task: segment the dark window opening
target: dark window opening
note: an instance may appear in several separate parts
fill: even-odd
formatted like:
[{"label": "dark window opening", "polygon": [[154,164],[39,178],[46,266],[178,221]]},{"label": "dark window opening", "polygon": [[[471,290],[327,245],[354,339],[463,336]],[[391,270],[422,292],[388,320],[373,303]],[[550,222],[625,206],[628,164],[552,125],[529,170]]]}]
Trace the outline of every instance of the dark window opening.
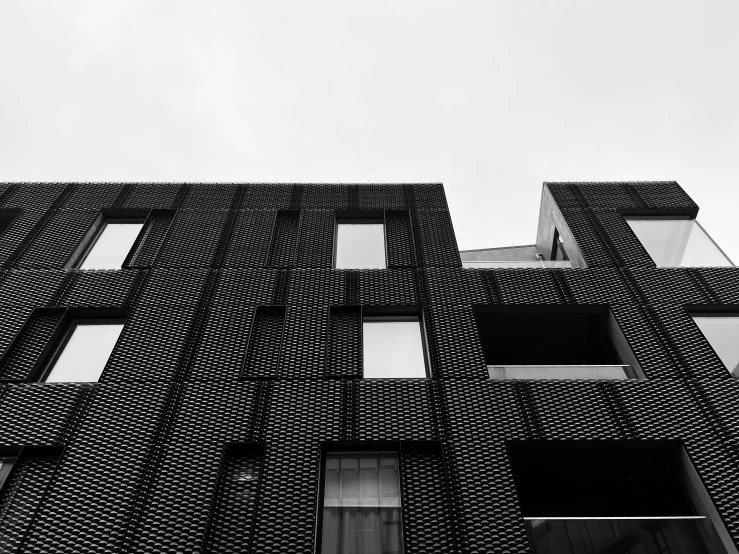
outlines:
[{"label": "dark window opening", "polygon": [[607,318],[609,314],[607,309],[600,307],[593,308],[560,306],[530,306],[526,307],[493,307],[476,310],[475,317],[487,365],[617,365],[622,363],[609,334]]},{"label": "dark window opening", "polygon": [[558,231],[555,228],[554,234],[552,250],[551,255],[551,260],[569,260],[569,258],[564,247],[564,245]]},{"label": "dark window opening", "polygon": [[15,218],[21,213],[21,209],[0,209],[0,234],[2,234],[12,223]]},{"label": "dark window opening", "polygon": [[634,552],[630,548],[639,547],[648,552],[708,554],[737,552],[684,448],[678,441],[632,442],[601,441],[595,442],[509,442],[508,449],[523,517],[534,553],[555,552],[559,554],[599,554],[609,552]]}]

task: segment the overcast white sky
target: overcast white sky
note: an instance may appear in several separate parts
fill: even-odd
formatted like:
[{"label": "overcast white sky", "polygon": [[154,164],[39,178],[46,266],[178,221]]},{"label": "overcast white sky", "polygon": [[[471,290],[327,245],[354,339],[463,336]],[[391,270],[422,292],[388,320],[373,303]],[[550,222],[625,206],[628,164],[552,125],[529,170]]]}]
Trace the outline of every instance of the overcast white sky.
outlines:
[{"label": "overcast white sky", "polygon": [[444,182],[461,249],[534,243],[542,181],[573,180],[677,180],[702,208],[699,219],[735,262],[739,262],[739,244],[736,239],[739,168],[739,2],[735,0],[479,0],[266,1],[108,0],[3,0],[0,4],[0,180],[358,182]]}]

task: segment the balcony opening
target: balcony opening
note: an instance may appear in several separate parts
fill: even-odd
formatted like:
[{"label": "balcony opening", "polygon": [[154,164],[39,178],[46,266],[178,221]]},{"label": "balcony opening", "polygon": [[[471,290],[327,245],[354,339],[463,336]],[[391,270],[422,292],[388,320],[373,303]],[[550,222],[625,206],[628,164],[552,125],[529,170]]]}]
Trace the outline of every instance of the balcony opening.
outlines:
[{"label": "balcony opening", "polygon": [[522,513],[532,549],[535,554],[554,552],[561,554],[595,554],[641,552],[708,554],[738,553],[698,474],[681,443],[677,441],[514,441],[507,444]]},{"label": "balcony opening", "polygon": [[570,306],[529,305],[525,306],[479,306],[475,308],[475,318],[489,373],[490,379],[629,379],[644,378],[639,365],[610,309],[606,306]]}]

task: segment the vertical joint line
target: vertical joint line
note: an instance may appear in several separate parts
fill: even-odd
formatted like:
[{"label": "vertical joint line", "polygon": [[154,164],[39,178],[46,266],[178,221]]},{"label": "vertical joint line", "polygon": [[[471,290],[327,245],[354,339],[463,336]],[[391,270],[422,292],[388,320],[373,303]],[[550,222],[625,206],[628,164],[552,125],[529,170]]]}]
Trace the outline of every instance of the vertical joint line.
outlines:
[{"label": "vertical joint line", "polygon": [[627,193],[634,201],[640,208],[645,208],[649,206],[642,197],[636,188],[631,184],[624,184],[623,187]]},{"label": "vertical joint line", "polygon": [[720,299],[698,268],[686,268],[686,271],[689,277],[704,297],[707,300],[711,303],[721,304],[721,300]]},{"label": "vertical joint line", "polygon": [[292,185],[290,201],[289,205],[289,209],[300,209],[301,207],[304,185],[299,184]]},{"label": "vertical joint line", "polygon": [[273,290],[272,300],[272,304],[277,305],[282,305],[286,303],[291,276],[291,269],[277,269],[277,277],[275,282],[275,286]]},{"label": "vertical joint line", "polygon": [[133,190],[133,183],[125,184],[115,199],[112,203],[111,207],[114,209],[120,209],[124,204],[127,200]]}]

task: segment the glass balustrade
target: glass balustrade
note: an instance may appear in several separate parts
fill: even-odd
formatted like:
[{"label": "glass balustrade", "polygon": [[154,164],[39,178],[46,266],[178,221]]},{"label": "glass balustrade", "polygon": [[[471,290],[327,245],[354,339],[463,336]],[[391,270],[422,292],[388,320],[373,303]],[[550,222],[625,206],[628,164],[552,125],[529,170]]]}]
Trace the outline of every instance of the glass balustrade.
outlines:
[{"label": "glass balustrade", "polygon": [[485,269],[508,268],[572,268],[573,266],[570,260],[535,260],[533,261],[462,261],[463,268],[470,269]]},{"label": "glass balustrade", "polygon": [[728,552],[721,541],[710,519],[703,516],[689,516],[691,517],[609,518],[524,518],[533,553],[539,554],[724,554]]},{"label": "glass balustrade", "polygon": [[580,379],[600,379],[613,380],[636,379],[637,375],[629,365],[497,365],[487,365],[490,380],[557,380]]}]

